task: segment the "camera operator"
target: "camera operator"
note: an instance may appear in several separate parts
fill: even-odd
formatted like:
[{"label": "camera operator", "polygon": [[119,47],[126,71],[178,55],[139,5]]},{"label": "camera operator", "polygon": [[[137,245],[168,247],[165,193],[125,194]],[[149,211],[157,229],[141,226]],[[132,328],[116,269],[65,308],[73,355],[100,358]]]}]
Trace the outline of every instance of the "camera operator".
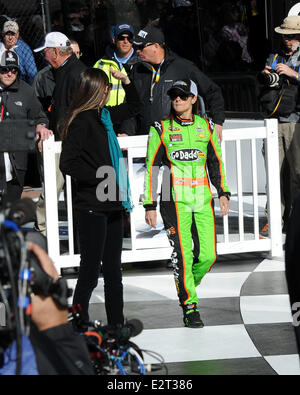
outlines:
[{"label": "camera operator", "polygon": [[[262,72],[259,77],[260,82],[264,84],[260,97],[262,107],[267,118],[277,118],[279,122],[279,150],[281,193],[282,219],[283,231],[285,231],[286,225],[291,212],[291,208],[294,200],[300,193],[300,97],[299,93],[300,81],[300,15],[286,17],[281,26],[275,28],[275,31],[281,35],[282,41],[281,48],[277,51],[268,57],[265,68]],[[268,222],[260,233],[260,238],[268,237]]]},{"label": "camera operator", "polygon": [[[68,310],[59,307],[52,296],[46,296],[32,295],[32,311],[31,316],[32,326],[30,335],[30,339],[34,352],[27,362],[28,367],[22,365],[22,374],[28,374],[28,370],[35,366],[37,367],[37,373],[41,375],[93,375],[94,373],[86,344],[83,337],[73,331],[72,325],[68,321]],[[53,263],[44,250],[34,243],[28,243],[28,250],[32,251],[39,261],[43,270],[56,282],[59,277]],[[1,374],[13,374],[14,370],[14,366],[5,366]],[[31,353],[27,343],[27,348],[24,354],[27,355]],[[7,350],[8,354],[11,350]]]},{"label": "camera operator", "polygon": [[[0,62],[0,121],[11,120],[34,120],[36,127],[36,138],[44,140],[54,133],[47,129],[48,120],[39,101],[35,95],[33,88],[19,78],[20,69],[18,56],[14,51],[8,50],[1,55]],[[0,189],[3,196],[3,205],[8,201],[12,202],[20,198],[22,193],[27,165],[27,152],[14,152],[6,153],[0,153]]]}]

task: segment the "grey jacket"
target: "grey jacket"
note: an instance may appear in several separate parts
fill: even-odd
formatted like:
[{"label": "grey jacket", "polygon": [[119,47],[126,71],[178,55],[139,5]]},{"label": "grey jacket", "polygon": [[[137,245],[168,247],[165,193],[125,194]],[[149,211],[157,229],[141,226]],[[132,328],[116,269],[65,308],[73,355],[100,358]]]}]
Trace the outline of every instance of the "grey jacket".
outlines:
[{"label": "grey jacket", "polygon": [[[3,120],[7,119],[18,120],[34,120],[35,125],[42,124],[48,125],[48,120],[42,108],[41,104],[37,98],[32,87],[22,80],[17,79],[10,87],[2,87],[0,84],[0,108],[3,109]],[[17,177],[19,180],[18,171],[27,171],[27,152],[9,152],[11,162]]]}]

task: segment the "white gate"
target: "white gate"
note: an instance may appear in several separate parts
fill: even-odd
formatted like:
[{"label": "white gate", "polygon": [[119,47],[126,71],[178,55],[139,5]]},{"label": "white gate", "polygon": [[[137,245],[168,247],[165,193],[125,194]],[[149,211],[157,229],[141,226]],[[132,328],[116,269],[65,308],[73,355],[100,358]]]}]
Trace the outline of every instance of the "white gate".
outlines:
[{"label": "white gate", "polygon": [[[223,218],[223,232],[217,235],[217,254],[228,254],[267,251],[273,257],[283,256],[282,241],[279,166],[278,137],[278,127],[277,120],[272,119],[263,121],[237,120],[227,121],[224,128],[222,148],[223,156],[229,187],[233,193],[231,204],[237,210],[231,210],[228,217]],[[171,250],[160,220],[156,230],[151,229],[144,221],[144,210],[141,203],[141,195],[143,191],[143,175],[144,167],[143,160],[146,156],[147,136],[119,137],[120,148],[128,148],[128,170],[133,200],[135,206],[130,216],[130,237],[124,239],[122,262],[135,262],[170,259]],[[48,252],[58,269],[78,266],[80,261],[79,255],[74,254],[73,235],[73,225],[70,177],[67,177],[66,185],[68,192],[67,211],[68,241],[69,253],[60,255],[60,246],[57,193],[56,188],[55,155],[61,153],[61,143],[49,140],[44,143],[44,167]],[[267,185],[269,228],[269,238],[259,240],[259,215],[261,208],[262,185],[265,190],[265,181]],[[262,141],[265,141],[265,155],[268,171],[265,175],[265,168],[261,152]],[[238,224],[238,232],[231,233],[230,228],[230,222],[233,218]],[[253,231],[245,231],[245,216],[253,225]],[[244,209],[245,203],[249,209]],[[247,185],[246,192],[243,185]]]}]

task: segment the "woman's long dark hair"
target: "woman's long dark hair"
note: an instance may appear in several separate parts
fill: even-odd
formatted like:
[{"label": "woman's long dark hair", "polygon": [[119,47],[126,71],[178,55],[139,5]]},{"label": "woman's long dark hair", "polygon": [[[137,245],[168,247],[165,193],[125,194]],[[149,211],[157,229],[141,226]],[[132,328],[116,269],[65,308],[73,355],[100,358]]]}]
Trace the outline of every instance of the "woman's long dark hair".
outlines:
[{"label": "woman's long dark hair", "polygon": [[93,68],[89,68],[81,73],[79,87],[76,91],[73,99],[64,120],[59,124],[58,129],[62,140],[66,139],[68,133],[68,129],[71,123],[77,115],[81,112],[102,107],[105,103],[108,94],[109,80],[105,72],[99,69]]}]

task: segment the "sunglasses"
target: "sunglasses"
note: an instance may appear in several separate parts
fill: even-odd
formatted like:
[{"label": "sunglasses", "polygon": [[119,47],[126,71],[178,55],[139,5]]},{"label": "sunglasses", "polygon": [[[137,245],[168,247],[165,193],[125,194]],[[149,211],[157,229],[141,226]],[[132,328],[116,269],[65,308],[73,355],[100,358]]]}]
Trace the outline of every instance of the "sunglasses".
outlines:
[{"label": "sunglasses", "polygon": [[284,34],[282,35],[283,39],[287,39],[292,40],[290,39],[295,39],[297,35],[295,34]]},{"label": "sunglasses", "polygon": [[1,67],[0,69],[0,73],[2,74],[6,74],[10,72],[14,74],[16,74],[18,72],[18,68],[14,67]]},{"label": "sunglasses", "polygon": [[125,41],[127,39],[128,42],[132,44],[134,40],[132,36],[127,36],[121,35],[117,37],[117,41]]},{"label": "sunglasses", "polygon": [[135,45],[134,44],[134,49],[136,50],[143,51],[145,48],[155,44],[156,43],[145,43],[147,44]]},{"label": "sunglasses", "polygon": [[172,102],[173,101],[177,99],[178,96],[182,101],[187,101],[190,96],[191,98],[191,95],[188,95],[182,92],[171,92],[169,95],[169,96]]}]

